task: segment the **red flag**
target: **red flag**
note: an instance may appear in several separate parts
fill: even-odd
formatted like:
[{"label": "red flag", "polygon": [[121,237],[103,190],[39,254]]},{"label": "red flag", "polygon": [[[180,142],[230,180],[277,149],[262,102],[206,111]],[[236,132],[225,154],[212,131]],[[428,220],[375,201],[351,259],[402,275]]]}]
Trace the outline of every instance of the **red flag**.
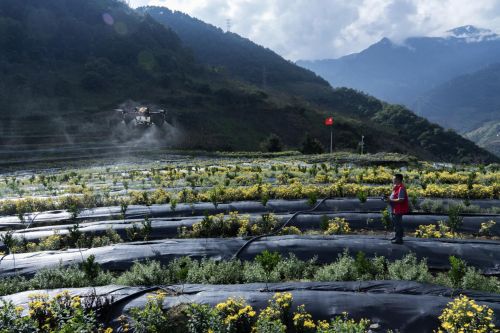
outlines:
[{"label": "red flag", "polygon": [[333,117],[329,117],[325,119],[324,124],[327,126],[333,126],[333,122],[334,123]]}]

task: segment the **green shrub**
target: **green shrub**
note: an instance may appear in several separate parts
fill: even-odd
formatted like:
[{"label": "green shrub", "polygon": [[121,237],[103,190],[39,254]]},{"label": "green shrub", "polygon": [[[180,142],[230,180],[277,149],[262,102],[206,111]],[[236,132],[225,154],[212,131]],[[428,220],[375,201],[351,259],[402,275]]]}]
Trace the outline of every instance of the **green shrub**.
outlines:
[{"label": "green shrub", "polygon": [[465,262],[461,259],[454,256],[450,256],[449,259],[451,269],[448,271],[448,275],[452,284],[453,288],[459,288],[461,285],[462,280],[466,273],[467,266]]},{"label": "green shrub", "polygon": [[316,333],[365,333],[369,332],[370,325],[370,321],[367,319],[361,319],[358,323],[353,319],[349,319],[348,314],[344,312],[342,316],[338,316],[331,320],[330,323],[324,321],[318,322],[317,329]]},{"label": "green shrub", "polygon": [[313,192],[308,193],[307,197],[307,201],[308,205],[312,207],[317,203],[318,197],[318,193],[315,191],[311,191]]},{"label": "green shrub", "polygon": [[271,252],[265,249],[262,253],[256,256],[255,261],[258,264],[262,267],[266,275],[266,285],[268,281],[269,282],[271,275],[273,271],[281,260],[282,259],[281,255],[277,252]]},{"label": "green shrub", "polygon": [[359,190],[356,194],[356,196],[360,202],[361,203],[365,203],[367,200],[368,196],[367,192],[363,190]]},{"label": "green shrub", "polygon": [[287,328],[280,320],[272,319],[271,319],[267,317],[261,317],[263,318],[259,318],[255,326],[255,333],[285,333],[287,332]]},{"label": "green shrub", "polygon": [[111,227],[108,227],[105,234],[101,236],[97,236],[95,235],[88,237],[87,238],[85,242],[86,243],[86,247],[91,247],[91,248],[107,246],[109,245],[121,243],[123,242],[123,240],[117,232],[110,226]]},{"label": "green shrub", "polygon": [[0,296],[12,294],[30,289],[30,284],[31,280],[27,280],[25,277],[19,276],[13,276],[15,277],[11,277],[3,278],[0,282]]},{"label": "green shrub", "polygon": [[320,281],[339,281],[358,280],[357,272],[354,265],[355,261],[349,254],[346,250],[334,263],[327,265],[323,266],[319,268],[314,277],[315,280]]},{"label": "green shrub", "polygon": [[225,261],[218,261],[207,259],[203,259],[199,264],[195,264],[189,271],[187,276],[186,281],[190,283],[213,284],[235,284],[242,283],[243,279],[243,266],[241,262],[237,260]]},{"label": "green shrub", "polygon": [[254,261],[252,262],[244,262],[243,271],[243,275],[244,283],[268,282],[279,282],[276,280],[274,280],[275,275],[271,273],[268,277],[266,272],[262,266]]},{"label": "green shrub", "polygon": [[143,263],[139,262],[135,262],[129,270],[125,272],[117,279],[117,283],[121,285],[136,286],[143,286],[162,285],[171,283],[166,272],[166,268],[157,261],[150,261],[148,260]]},{"label": "green shrub", "polygon": [[167,280],[171,283],[186,283],[188,275],[190,270],[198,268],[198,262],[188,257],[183,257],[181,258],[177,258],[170,262],[167,266],[167,271],[166,269],[167,276]]},{"label": "green shrub", "polygon": [[131,327],[134,333],[170,333],[170,321],[163,308],[163,301],[166,295],[162,290],[149,297],[143,309],[137,308],[132,308],[130,311],[130,321],[122,320],[121,326],[123,330],[127,331]]},{"label": "green shrub", "polygon": [[271,281],[296,281],[306,279],[311,279],[316,271],[316,258],[311,259],[307,261],[303,261],[298,259],[294,254],[288,254],[290,255],[286,258],[279,260],[271,273]]},{"label": "green shrub", "polygon": [[385,258],[381,257],[376,257],[372,259],[367,259],[364,253],[358,252],[355,259],[349,255],[348,251],[344,251],[334,263],[320,267],[314,276],[314,280],[323,281],[349,281],[360,280],[383,279],[385,275],[386,265]]},{"label": "green shrub", "polygon": [[446,211],[444,203],[440,200],[430,199],[426,199],[421,202],[420,207],[421,210],[428,213],[445,213]]},{"label": "green shrub", "polygon": [[324,231],[326,231],[328,228],[330,220],[329,220],[328,216],[324,215],[323,214],[320,220],[320,229]]},{"label": "green shrub", "polygon": [[152,232],[152,227],[151,220],[147,217],[139,224],[135,224],[135,223],[130,227],[125,229],[127,237],[130,241],[134,241],[141,240],[147,241],[149,239]]},{"label": "green shrub", "polygon": [[448,208],[448,219],[446,222],[447,226],[450,228],[451,232],[457,232],[460,227],[462,226],[463,222],[463,217],[460,215],[462,211],[461,207],[458,205],[450,205]]},{"label": "green shrub", "polygon": [[302,143],[300,151],[304,154],[320,154],[324,152],[324,149],[320,141],[315,138],[314,138],[308,134],[307,133],[304,140]]},{"label": "green shrub", "polygon": [[283,149],[283,143],[280,137],[277,135],[273,133],[266,140],[261,143],[261,149],[266,152],[281,152]]},{"label": "green shrub", "polygon": [[97,277],[92,282],[88,277],[77,265],[65,268],[62,267],[42,269],[36,273],[34,277],[29,281],[30,289],[55,289],[63,287],[66,288],[73,288],[102,285],[110,284],[113,280],[113,276],[109,273],[100,271]]},{"label": "green shrub", "polygon": [[377,266],[372,263],[373,260],[371,260],[367,259],[365,253],[361,252],[357,252],[356,256],[355,257],[354,266],[357,272],[358,276],[362,277],[365,276],[372,276],[376,275],[377,271]]},{"label": "green shrub", "polygon": [[429,271],[425,259],[424,259],[419,262],[414,254],[410,253],[402,259],[388,264],[388,278],[396,280],[404,280],[422,282],[432,282],[432,276]]},{"label": "green shrub", "polygon": [[500,279],[497,277],[487,277],[483,275],[476,269],[472,267],[467,267],[466,271],[461,280],[461,288],[471,290],[481,290],[494,293],[500,293]]},{"label": "green shrub", "polygon": [[386,231],[391,229],[392,225],[392,220],[390,214],[390,212],[388,208],[385,208],[385,209],[381,211],[381,222],[384,227],[384,228]]},{"label": "green shrub", "polygon": [[187,311],[188,315],[188,319],[187,323],[188,333],[196,333],[213,331],[215,333],[224,333],[224,327],[222,317],[217,309],[213,308],[208,305],[204,304],[198,304],[194,303],[189,305]]}]

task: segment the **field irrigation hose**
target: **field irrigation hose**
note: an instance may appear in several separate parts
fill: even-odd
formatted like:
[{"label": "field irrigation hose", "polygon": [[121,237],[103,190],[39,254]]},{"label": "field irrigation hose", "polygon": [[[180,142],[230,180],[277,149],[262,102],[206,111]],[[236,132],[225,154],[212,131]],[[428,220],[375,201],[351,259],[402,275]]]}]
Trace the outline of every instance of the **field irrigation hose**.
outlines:
[{"label": "field irrigation hose", "polygon": [[312,208],[308,210],[298,211],[293,214],[287,221],[278,228],[270,233],[266,234],[260,235],[253,237],[243,244],[238,250],[232,257],[232,259],[237,259],[241,252],[248,246],[253,242],[259,239],[266,237],[274,236],[277,234],[287,226],[296,216],[301,214],[313,212],[319,208],[325,201],[329,199],[330,198],[324,198]]}]

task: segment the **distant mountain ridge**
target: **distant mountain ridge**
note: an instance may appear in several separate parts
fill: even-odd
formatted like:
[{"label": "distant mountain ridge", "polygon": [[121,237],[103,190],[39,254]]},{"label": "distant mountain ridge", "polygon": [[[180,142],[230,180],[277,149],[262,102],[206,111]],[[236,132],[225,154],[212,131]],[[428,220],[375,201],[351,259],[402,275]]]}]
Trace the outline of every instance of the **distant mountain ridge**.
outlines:
[{"label": "distant mountain ridge", "polygon": [[403,104],[411,108],[420,95],[436,86],[449,80],[459,75],[476,71],[489,64],[497,62],[500,57],[500,37],[491,31],[470,26],[463,26],[451,30],[443,37],[414,37],[408,38],[401,43],[395,43],[386,37],[361,52],[334,59],[316,60],[310,61],[300,60],[296,64],[313,71],[328,80],[333,87],[344,86],[364,91],[389,102]]},{"label": "distant mountain ridge", "polygon": [[[451,128],[463,134],[482,127],[486,122],[500,121],[500,102],[497,97],[500,86],[500,68],[498,64],[500,57],[500,36],[490,30],[468,25],[449,30],[441,37],[413,37],[397,44],[386,37],[361,52],[336,59],[311,61],[298,61],[297,64],[309,69],[324,77],[334,86],[344,86],[364,91],[384,100],[405,105],[420,115],[447,128]],[[499,150],[481,138],[481,145],[495,152]],[[466,137],[479,139],[478,135],[471,135]],[[490,139],[496,142],[496,137]]]},{"label": "distant mountain ridge", "polygon": [[467,138],[472,140],[500,157],[500,62],[473,73],[459,76],[438,86],[422,95],[415,104],[414,108],[418,113],[439,124],[456,129]]},{"label": "distant mountain ridge", "polygon": [[[107,145],[113,154],[117,122],[109,121],[116,114],[113,109],[129,101],[166,108],[172,124],[171,131],[149,131],[132,145],[145,148],[158,141],[176,148],[216,150],[258,150],[260,143],[272,133],[279,135],[287,147],[297,149],[307,131],[325,143],[329,144],[329,131],[323,124],[324,116],[333,114],[335,118],[335,149],[354,150],[363,134],[368,152],[382,151],[408,153],[423,159],[462,162],[496,162],[497,158],[465,139],[417,116],[404,108],[386,104],[370,96],[348,89],[332,89],[324,79],[237,35],[207,28],[207,24],[177,13],[178,24],[158,23],[157,18],[143,12],[130,9],[120,0],[1,0],[0,5],[0,106],[0,157],[8,150],[12,154],[31,149],[59,149],[68,145],[83,146],[91,151],[98,145]],[[187,31],[178,34],[180,27]],[[126,127],[121,132],[130,132]]]},{"label": "distant mountain ridge", "polygon": [[467,132],[479,127],[484,123],[496,120],[500,120],[500,63],[495,63],[475,72],[458,76],[436,87],[421,95],[418,100],[414,103],[414,110],[430,120],[447,126],[453,128],[462,133]]}]

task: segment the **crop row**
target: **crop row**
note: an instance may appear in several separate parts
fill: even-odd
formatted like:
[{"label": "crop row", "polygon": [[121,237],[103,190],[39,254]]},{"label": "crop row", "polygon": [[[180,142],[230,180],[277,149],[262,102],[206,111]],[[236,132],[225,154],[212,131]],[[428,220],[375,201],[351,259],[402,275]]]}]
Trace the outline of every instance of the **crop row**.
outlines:
[{"label": "crop row", "polygon": [[111,284],[134,286],[144,286],[195,283],[206,284],[226,284],[286,282],[291,281],[358,281],[381,280],[404,280],[435,284],[457,289],[479,290],[500,293],[500,281],[498,277],[489,277],[482,275],[480,270],[468,265],[465,261],[455,257],[450,257],[450,270],[441,272],[431,271],[425,259],[418,260],[414,254],[409,254],[398,260],[391,261],[381,256],[367,258],[362,251],[353,256],[344,250],[331,264],[319,264],[314,258],[304,261],[291,254],[285,257],[275,253],[265,251],[251,261],[242,261],[238,260],[218,261],[206,259],[196,260],[186,257],[180,257],[165,265],[157,261],[136,262],[125,272],[112,272],[105,270],[92,257],[75,266],[48,268],[41,269],[32,277],[13,276],[0,280],[0,296],[28,290],[68,288],[95,286]]},{"label": "crop row", "polygon": [[137,190],[153,190],[157,188],[169,189],[187,187],[193,188],[222,186],[227,187],[250,186],[256,184],[285,185],[300,183],[305,185],[338,183],[355,184],[390,184],[394,173],[400,172],[404,174],[407,185],[417,188],[435,184],[448,184],[465,185],[470,190],[474,185],[491,186],[500,182],[499,169],[492,165],[488,168],[463,170],[441,170],[421,165],[415,168],[395,169],[384,167],[357,167],[323,163],[319,164],[307,164],[300,162],[259,161],[248,164],[228,161],[229,165],[221,165],[220,161],[213,165],[168,165],[146,169],[110,168],[85,171],[81,170],[60,172],[27,176],[5,176],[0,179],[0,197],[14,196],[21,197],[27,194],[49,195],[80,194],[89,189],[107,195],[120,191]]},{"label": "crop row", "polygon": [[[268,234],[277,230],[291,215],[276,215],[272,213],[257,215],[243,215],[233,211],[226,215],[222,213],[182,219],[151,219],[147,217],[143,220],[115,221],[105,221],[68,225],[60,225],[32,228],[15,232],[11,231],[0,233],[0,240],[4,243],[0,249],[9,253],[20,253],[73,248],[92,248],[130,241],[172,238],[246,237]],[[320,234],[331,235],[350,234],[360,230],[361,233],[392,230],[391,221],[388,211],[384,209],[383,213],[333,213],[329,212],[299,215],[286,227],[279,231],[278,235],[301,234]],[[487,237],[500,235],[500,216],[461,216],[451,214],[447,216],[419,215],[410,215],[405,217],[405,227],[407,234],[422,238],[470,238],[478,236]]]},{"label": "crop row", "polygon": [[[337,183],[326,186],[305,185],[296,183],[284,186],[256,185],[244,188],[238,187],[216,187],[208,190],[198,191],[187,188],[177,193],[168,192],[161,188],[152,191],[131,191],[121,196],[107,196],[87,190],[83,195],[72,195],[55,198],[23,198],[12,200],[0,200],[0,214],[7,215],[21,215],[26,213],[60,209],[75,211],[85,208],[138,204],[146,205],[159,204],[169,204],[174,210],[178,202],[193,204],[197,202],[211,202],[216,206],[220,203],[233,201],[250,200],[258,200],[265,205],[270,199],[302,199],[307,198],[312,204],[320,197],[357,197],[361,202],[365,202],[369,196],[379,196],[390,194],[390,187],[373,187],[354,184]],[[430,185],[425,189],[407,189],[413,205],[417,203],[419,197],[457,198],[469,200],[474,199],[498,199],[500,192],[500,183],[490,186],[474,185],[472,190],[468,190],[466,185],[448,185],[444,186]]]},{"label": "crop row", "polygon": [[447,270],[450,266],[447,260],[449,255],[458,256],[487,275],[500,275],[500,248],[497,242],[489,241],[446,239],[428,239],[406,238],[404,245],[392,245],[385,237],[360,235],[338,235],[334,236],[314,235],[292,235],[261,238],[249,244],[241,238],[170,239],[143,242],[122,243],[94,248],[79,248],[57,251],[12,254],[3,256],[0,265],[0,276],[5,277],[16,275],[32,276],[41,269],[57,266],[69,266],[92,256],[104,269],[120,271],[128,270],[134,261],[157,260],[165,264],[188,253],[194,258],[230,259],[237,254],[241,260],[251,260],[264,250],[276,251],[283,255],[292,253],[304,261],[316,257],[319,263],[329,263],[346,249],[355,253],[364,251],[369,257],[384,256],[391,260],[397,260],[410,253],[415,253],[418,258],[427,258],[429,267],[434,270]]},{"label": "crop row", "polygon": [[[28,314],[23,316],[24,308],[11,300],[2,300],[0,307],[0,326],[18,332],[70,332],[77,331],[112,333],[115,326],[120,332],[195,333],[206,332],[225,333],[328,333],[349,332],[356,333],[379,332],[393,332],[391,328],[403,331],[411,331],[418,327],[420,332],[429,332],[439,326],[439,332],[453,333],[462,327],[472,327],[471,332],[498,332],[496,326],[498,311],[497,304],[489,302],[478,302],[462,294],[453,300],[441,296],[427,296],[427,302],[420,302],[419,311],[414,307],[394,307],[396,300],[401,302],[416,297],[402,294],[378,295],[387,308],[382,316],[376,315],[373,325],[370,319],[364,318],[357,320],[350,318],[347,311],[334,315],[323,309],[336,308],[332,303],[343,293],[333,290],[326,290],[321,294],[327,294],[328,298],[318,303],[322,303],[322,309],[309,301],[319,293],[314,290],[293,290],[293,292],[276,292],[269,300],[267,294],[257,294],[252,289],[247,287],[238,297],[227,296],[220,300],[221,293],[213,292],[211,303],[217,299],[217,303],[212,305],[202,302],[191,301],[189,294],[181,304],[172,304],[173,300],[179,297],[171,288],[159,288],[153,292],[146,291],[146,299],[140,296],[145,293],[142,289],[124,288],[100,288],[92,293],[75,294],[75,290],[59,292],[51,297],[45,293],[37,293],[29,296],[27,302]],[[365,299],[355,310],[355,315],[366,313],[364,304],[368,299],[368,293],[350,292],[352,298],[358,301]],[[133,305],[120,306],[121,317],[113,318],[108,314],[115,313],[119,304],[134,298]],[[126,298],[116,302],[113,295],[126,293]],[[394,316],[398,312],[406,315],[398,315],[388,324],[389,313]],[[247,298],[253,298],[253,307],[240,295],[243,294]],[[354,302],[345,302],[343,308],[352,308]],[[234,294],[234,290],[227,290],[228,295]],[[102,291],[107,291],[108,295],[102,295]],[[318,314],[321,319],[314,319]],[[421,322],[418,326],[413,321]],[[448,304],[443,303],[450,300]]]}]

